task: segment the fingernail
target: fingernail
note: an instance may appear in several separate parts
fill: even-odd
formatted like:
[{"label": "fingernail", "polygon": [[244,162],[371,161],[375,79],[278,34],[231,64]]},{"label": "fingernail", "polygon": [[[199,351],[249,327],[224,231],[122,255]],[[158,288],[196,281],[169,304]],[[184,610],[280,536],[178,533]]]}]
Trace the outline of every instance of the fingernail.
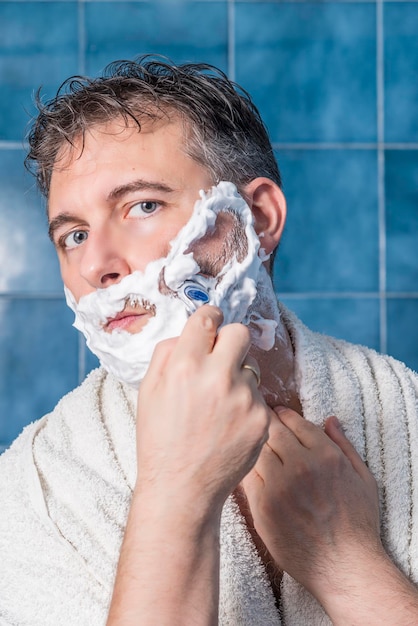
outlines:
[{"label": "fingernail", "polygon": [[345,429],[341,423],[336,416],[333,416],[334,421],[335,425],[341,433],[345,435]]}]

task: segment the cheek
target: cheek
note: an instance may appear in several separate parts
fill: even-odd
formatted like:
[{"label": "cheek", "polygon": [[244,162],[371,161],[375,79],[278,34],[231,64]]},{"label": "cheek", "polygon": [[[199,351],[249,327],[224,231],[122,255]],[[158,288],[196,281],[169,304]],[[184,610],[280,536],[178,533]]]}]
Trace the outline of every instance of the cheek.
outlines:
[{"label": "cheek", "polygon": [[203,272],[212,275],[217,275],[234,255],[240,263],[247,254],[246,244],[246,237],[244,229],[234,216],[229,213],[220,212],[217,217],[214,228],[200,239],[195,242],[187,250],[193,252],[194,258],[201,267]]},{"label": "cheek", "polygon": [[127,237],[124,238],[123,250],[127,261],[132,270],[144,270],[148,263],[166,257],[170,250],[170,243],[175,239],[183,225],[160,221],[158,225],[155,220],[150,219],[143,222],[150,222],[142,224],[140,228],[131,229]]},{"label": "cheek", "polygon": [[87,284],[86,282],[81,276],[79,270],[75,271],[74,268],[66,268],[61,265],[61,275],[63,282],[65,286],[71,293],[74,297],[77,303],[81,297],[95,291],[92,287]]},{"label": "cheek", "polygon": [[162,211],[158,216],[140,221],[135,225],[131,225],[128,231],[129,246],[129,250],[134,252],[137,261],[142,261],[142,265],[150,261],[166,257],[170,249],[170,243],[176,238],[180,231],[186,224],[190,218],[189,212],[177,214],[174,219],[172,214],[167,212]]},{"label": "cheek", "polygon": [[87,296],[97,290],[85,280],[81,275],[79,267],[66,264],[61,264],[60,268],[61,270],[61,275],[64,285],[71,293],[77,304],[83,296]]}]

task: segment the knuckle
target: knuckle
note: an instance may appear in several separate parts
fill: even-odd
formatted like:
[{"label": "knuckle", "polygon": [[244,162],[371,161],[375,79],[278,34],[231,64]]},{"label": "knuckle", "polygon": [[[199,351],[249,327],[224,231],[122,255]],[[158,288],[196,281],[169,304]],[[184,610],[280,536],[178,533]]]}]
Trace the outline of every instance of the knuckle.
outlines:
[{"label": "knuckle", "polygon": [[252,421],[255,432],[257,437],[262,445],[268,440],[269,434],[269,427],[270,421],[268,413],[263,406],[257,406],[253,411],[253,416]]},{"label": "knuckle", "polygon": [[176,379],[189,382],[195,375],[197,371],[197,365],[195,360],[188,355],[184,355],[182,358],[177,360],[175,368],[170,369],[174,375]]},{"label": "knuckle", "polygon": [[178,338],[171,338],[167,339],[164,339],[157,343],[155,349],[154,348],[154,353],[157,357],[161,356],[165,356],[167,353],[171,352],[175,345],[178,340]]},{"label": "knuckle", "polygon": [[293,464],[293,473],[300,481],[305,482],[308,478],[312,476],[313,472],[312,466],[304,459],[300,459],[295,460]]},{"label": "knuckle", "polygon": [[220,335],[229,339],[227,340],[233,340],[238,342],[243,345],[247,345],[249,348],[251,341],[250,336],[250,332],[247,326],[243,324],[239,323],[232,323],[222,327],[220,331]]},{"label": "knuckle", "polygon": [[329,445],[325,447],[322,456],[322,461],[324,466],[328,468],[335,468],[342,467],[345,463],[345,458],[343,454],[339,449]]},{"label": "knuckle", "polygon": [[243,324],[239,323],[235,323],[231,325],[233,331],[236,335],[241,341],[243,343],[247,343],[249,347],[251,342],[251,338],[249,328]]},{"label": "knuckle", "polygon": [[220,369],[213,369],[207,372],[205,378],[208,389],[210,389],[212,394],[221,397],[229,396],[230,395],[233,384],[229,371],[225,371]]},{"label": "knuckle", "polygon": [[239,400],[241,405],[244,410],[250,410],[254,402],[253,394],[251,388],[247,385],[243,385],[241,389],[239,391],[239,396],[238,394]]},{"label": "knuckle", "polygon": [[194,313],[189,319],[188,324],[193,325],[198,329],[205,332],[215,332],[222,320],[222,314],[221,310],[216,307],[210,306],[203,306]]}]

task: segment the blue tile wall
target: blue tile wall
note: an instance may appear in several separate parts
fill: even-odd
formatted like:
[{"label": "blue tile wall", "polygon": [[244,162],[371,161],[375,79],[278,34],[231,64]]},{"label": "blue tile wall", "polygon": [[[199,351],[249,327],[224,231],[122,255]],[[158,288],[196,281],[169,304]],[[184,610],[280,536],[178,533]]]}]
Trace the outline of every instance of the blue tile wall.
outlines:
[{"label": "blue tile wall", "polygon": [[379,301],[373,298],[363,298],[359,297],[353,298],[343,296],[335,297],[326,295],[320,298],[308,299],[297,294],[289,294],[281,298],[284,304],[298,315],[308,327],[317,332],[326,332],[326,334],[358,344],[364,345],[379,350],[380,346],[380,337],[379,330],[380,310]]},{"label": "blue tile wall", "polygon": [[418,298],[402,299],[394,297],[388,300],[387,305],[387,322],[389,331],[388,336],[388,350],[390,354],[408,364],[418,372],[418,356],[417,352],[418,338]]},{"label": "blue tile wall", "polygon": [[376,141],[376,18],[375,4],[325,3],[250,2],[236,4],[236,77],[253,95],[274,141]]},{"label": "blue tile wall", "polygon": [[78,383],[78,339],[76,331],[71,326],[73,316],[61,299],[35,298],[0,298],[0,347],[2,374],[0,382],[0,441],[9,442],[23,426],[43,414],[57,402],[61,396]]},{"label": "blue tile wall", "polygon": [[409,292],[418,291],[418,262],[417,253],[418,231],[418,206],[417,201],[418,179],[418,150],[387,150],[385,157],[386,167],[385,172],[386,200],[387,242],[387,282],[389,290],[395,292]]},{"label": "blue tile wall", "polygon": [[46,233],[45,207],[30,176],[23,170],[24,142],[29,117],[34,113],[33,94],[43,84],[45,97],[51,97],[61,82],[74,73],[97,73],[110,61],[150,52],[166,55],[177,61],[200,61],[216,64],[252,93],[269,129],[282,172],[288,205],[288,222],[276,260],[274,282],[278,296],[312,328],[392,354],[418,370],[418,114],[416,104],[418,93],[418,0],[346,2],[330,0],[326,2],[226,0],[145,0],[141,1],[21,0],[0,2],[0,446],[7,446],[26,423],[43,415],[97,363],[71,325],[72,315],[65,306],[57,261]]},{"label": "blue tile wall", "polygon": [[0,153],[0,258],[1,262],[0,281],[0,293],[11,294],[52,294],[63,291],[57,258],[52,244],[47,235],[47,220],[45,206],[35,188],[33,177],[21,167],[26,153],[22,149],[16,150],[2,149]]},{"label": "blue tile wall", "polygon": [[384,72],[386,80],[385,89],[385,136],[388,141],[397,142],[405,142],[418,141],[418,112],[417,107],[410,106],[412,102],[417,102],[418,96],[418,39],[417,35],[418,13],[418,4],[414,2],[410,4],[402,2],[398,3],[387,3],[384,7],[384,44],[386,52],[384,62]]},{"label": "blue tile wall", "polygon": [[376,180],[377,170],[376,154],[372,151],[346,150],[325,150],[308,149],[276,151],[284,182],[284,192],[288,199],[288,218],[275,266],[275,284],[277,292],[377,292],[379,287],[378,256],[378,210],[377,187],[369,183]]},{"label": "blue tile wall", "polygon": [[0,2],[0,139],[21,141],[28,123],[28,114],[34,114],[32,95],[43,84],[47,96],[53,95],[65,76],[76,73],[78,69],[78,9],[77,2],[5,2]]},{"label": "blue tile wall", "polygon": [[181,2],[174,0],[170,2],[121,2],[116,3],[101,2],[86,4],[86,67],[88,73],[97,73],[108,63],[118,59],[129,59],[141,54],[156,52],[180,62],[195,61],[203,61],[216,65],[227,72],[227,49],[228,43],[227,2]]}]

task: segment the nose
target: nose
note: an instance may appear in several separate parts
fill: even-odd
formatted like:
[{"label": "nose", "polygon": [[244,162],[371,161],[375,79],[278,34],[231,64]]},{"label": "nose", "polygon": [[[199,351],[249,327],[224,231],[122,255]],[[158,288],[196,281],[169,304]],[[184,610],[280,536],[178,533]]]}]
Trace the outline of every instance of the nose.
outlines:
[{"label": "nose", "polygon": [[88,238],[83,247],[83,253],[80,266],[80,274],[94,289],[105,288],[111,285],[119,282],[126,276],[132,272],[124,253],[124,247],[121,242],[111,238],[110,233],[94,233],[90,231]]}]

